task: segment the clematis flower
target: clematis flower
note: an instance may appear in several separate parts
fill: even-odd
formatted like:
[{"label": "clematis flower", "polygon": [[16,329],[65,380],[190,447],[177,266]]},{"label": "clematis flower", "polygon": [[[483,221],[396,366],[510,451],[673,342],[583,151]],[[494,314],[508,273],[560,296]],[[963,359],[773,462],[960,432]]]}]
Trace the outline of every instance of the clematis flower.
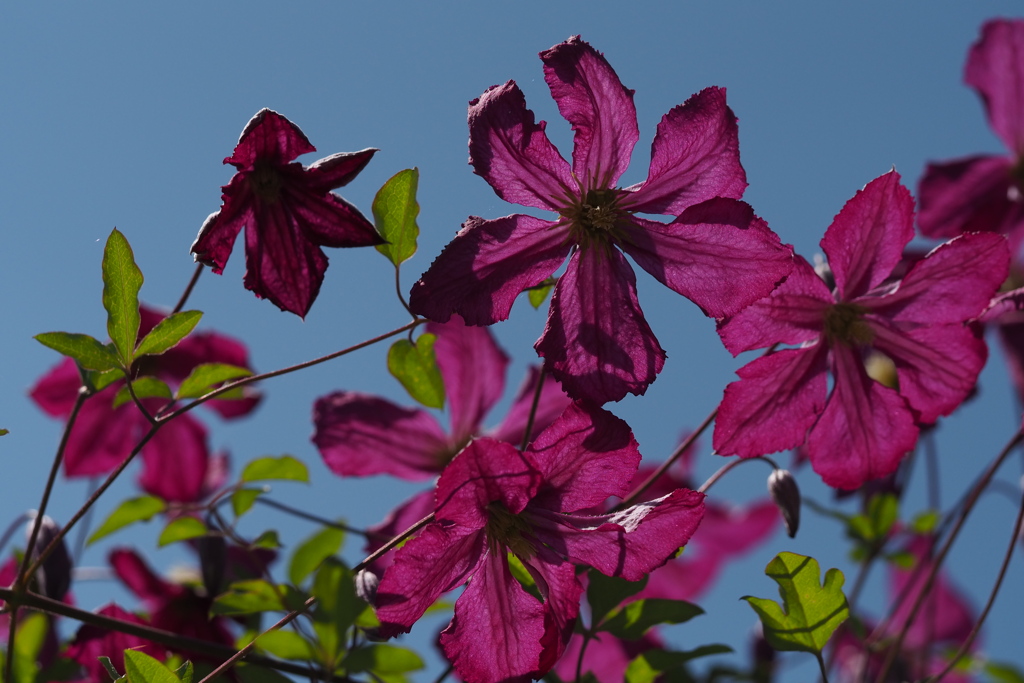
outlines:
[{"label": "clematis flower", "polygon": [[918,224],[922,233],[928,237],[947,238],[966,232],[991,231],[1009,234],[1012,257],[1019,258],[1024,235],[1024,99],[1020,96],[1024,89],[1024,20],[995,19],[983,25],[979,40],[970,48],[963,80],[981,96],[990,125],[1010,153],[1006,156],[979,155],[947,162],[929,164],[920,182],[918,191],[920,206]]},{"label": "clematis flower", "polygon": [[[662,283],[693,301],[710,317],[726,317],[768,293],[792,268],[790,252],[740,198],[747,184],[739,161],[736,119],[725,103],[725,90],[709,87],[669,112],[657,127],[648,180],[628,188],[616,187],[639,137],[632,90],[625,89],[604,57],[577,36],[540,54],[547,84],[562,113],[576,133],[572,167],[560,156],[525,103],[524,95],[513,81],[489,89],[469,106],[470,163],[503,200],[559,214],[554,221],[518,214],[490,220],[472,216],[412,289],[410,303],[413,312],[443,323],[457,313],[470,325],[488,325],[507,318],[517,294],[549,278],[569,257],[567,268],[555,286],[545,331],[534,347],[571,396],[601,403],[644,392],[664,365],[665,353],[644,318],[637,299],[634,273],[620,249]],[[637,212],[679,216],[668,225],[639,217]]]},{"label": "clematis flower", "polygon": [[236,167],[237,172],[223,189],[221,209],[207,218],[191,248],[195,260],[213,268],[215,273],[222,274],[238,233],[245,226],[246,262],[245,287],[261,298],[267,298],[281,309],[305,317],[318,294],[329,260],[320,247],[354,247],[380,244],[384,241],[357,208],[330,191],[347,184],[359,174],[377,150],[373,149],[332,155],[305,167],[293,159],[316,150],[296,125],[278,113],[263,108],[246,125],[232,155],[223,161]]},{"label": "clematis flower", "polygon": [[[716,423],[713,444],[719,454],[749,457],[804,445],[815,471],[832,487],[851,489],[894,471],[902,457],[915,446],[919,424],[930,424],[953,411],[971,391],[987,357],[986,345],[965,322],[979,315],[1007,275],[1009,258],[1005,238],[989,233],[967,233],[935,249],[896,282],[887,280],[913,234],[913,201],[894,170],[872,181],[844,206],[820,242],[835,278],[834,291],[800,258],[793,273],[778,290],[719,326],[721,340],[732,354],[776,344],[801,344],[757,359],[737,371],[741,379],[727,386]],[[869,378],[863,361],[872,350],[894,362],[899,385],[893,389]],[[830,368],[835,381],[828,391],[827,375]]]},{"label": "clematis flower", "polygon": [[[166,656],[166,651],[162,646],[137,636],[110,630],[88,624],[84,624],[79,627],[73,640],[68,647],[66,655],[83,667],[86,677],[83,681],[90,682],[109,680],[110,676],[106,668],[100,661],[100,657],[108,657],[113,667],[119,672],[125,671],[124,660],[124,652],[129,649],[141,651],[162,661]],[[141,625],[147,624],[144,620],[113,603],[109,603],[96,612],[101,615]]]},{"label": "clematis flower", "polygon": [[[576,577],[574,564],[586,564],[608,575],[636,580],[665,561],[692,536],[703,514],[703,495],[684,489],[608,516],[578,514],[603,503],[609,495],[623,496],[641,458],[627,424],[603,410],[575,402],[523,452],[509,444],[486,438],[474,440],[454,458],[439,478],[434,520],[396,552],[394,563],[384,572],[375,600],[382,636],[406,632],[441,594],[470,582],[456,602],[453,620],[440,636],[441,646],[461,677],[470,683],[526,680],[544,675],[563,652],[577,617],[582,586]],[[511,552],[534,579],[539,596],[530,593],[514,578],[508,561]]]},{"label": "clematis flower", "polygon": [[[139,482],[144,490],[171,502],[192,502],[201,498],[216,482],[216,474],[223,470],[218,458],[211,460],[208,452],[206,428],[188,413],[164,424],[142,450],[143,468]],[[69,436],[64,455],[64,472],[69,477],[85,477],[105,474],[118,466],[151,426],[132,401],[112,408],[114,396],[124,384],[122,380],[101,391],[83,404]],[[144,358],[138,365],[139,375],[154,375],[174,388],[201,363],[221,363],[249,367],[247,350],[239,341],[216,333],[196,332],[162,355]],[[39,407],[51,416],[66,419],[71,413],[81,382],[76,364],[70,359],[64,359],[32,388],[30,395]],[[248,388],[240,399],[214,399],[204,404],[227,420],[240,417],[252,411],[260,400],[259,394]],[[147,307],[141,307],[140,339],[165,316]],[[164,405],[164,399],[143,399],[151,413]]]}]

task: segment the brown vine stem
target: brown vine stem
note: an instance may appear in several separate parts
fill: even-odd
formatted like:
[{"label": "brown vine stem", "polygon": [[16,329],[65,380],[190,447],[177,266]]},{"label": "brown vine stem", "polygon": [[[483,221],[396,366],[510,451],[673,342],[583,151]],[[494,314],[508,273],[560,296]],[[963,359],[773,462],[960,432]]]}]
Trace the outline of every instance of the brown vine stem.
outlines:
[{"label": "brown vine stem", "polygon": [[158,418],[161,422],[169,420],[191,410],[201,404],[231,390],[256,382],[287,374],[323,363],[372,345],[412,329],[425,322],[425,318],[417,318],[400,327],[367,340],[330,354],[274,371],[245,377],[229,382],[214,390],[177,409]]},{"label": "brown vine stem", "polygon": [[897,636],[890,646],[884,663],[877,678],[877,683],[884,683],[908,632],[929,593],[938,573],[956,538],[981,495],[999,468],[1016,446],[1024,440],[1024,433],[1019,429],[989,466],[971,491],[961,511],[953,528],[939,553],[935,556],[922,588]]},{"label": "brown vine stem", "polygon": [[204,268],[203,263],[197,263],[192,276],[181,297],[172,311],[172,314],[180,312],[184,307],[194,288]]},{"label": "brown vine stem", "polygon": [[928,679],[928,683],[937,683],[952,671],[960,660],[966,655],[981,629],[994,603],[1005,577],[1024,523],[1024,495],[1022,497],[1008,547],[995,583],[990,593],[988,600],[977,621],[958,651],[943,670],[935,677]]},{"label": "brown vine stem", "polygon": [[750,458],[738,458],[729,462],[721,467],[706,480],[697,491],[700,493],[704,493],[708,490],[727,473],[734,468],[744,463],[759,460],[765,462],[775,470],[781,469],[773,460],[765,456],[758,456]]},{"label": "brown vine stem", "polygon": [[545,367],[542,365],[538,373],[537,384],[532,400],[531,407],[520,447],[520,451],[525,451],[530,442],[531,433],[533,429],[540,398],[543,388],[546,372]]},{"label": "brown vine stem", "polygon": [[434,513],[431,513],[415,523],[403,532],[386,543],[380,548],[369,555],[352,569],[355,573],[366,567],[380,557],[435,519]]}]

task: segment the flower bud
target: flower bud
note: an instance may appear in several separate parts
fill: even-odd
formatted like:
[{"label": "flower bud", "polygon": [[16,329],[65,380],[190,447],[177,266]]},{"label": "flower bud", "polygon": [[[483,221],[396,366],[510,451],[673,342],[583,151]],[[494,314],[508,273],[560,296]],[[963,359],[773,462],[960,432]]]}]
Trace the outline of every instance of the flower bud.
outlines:
[{"label": "flower bud", "polygon": [[[39,593],[54,600],[62,600],[69,589],[71,583],[72,561],[66,545],[62,539],[56,549],[42,564],[36,574],[36,580]],[[41,522],[37,539],[33,552],[33,558],[38,557],[42,551],[50,544],[60,531],[60,527],[49,517],[44,515]],[[28,515],[29,520],[26,529],[26,538],[30,537],[35,523],[37,512],[32,510]]]},{"label": "flower bud", "polygon": [[800,516],[801,495],[794,477],[787,469],[775,469],[768,478],[767,485],[772,499],[782,514],[787,530],[788,535],[792,538],[796,535],[799,526]]},{"label": "flower bud", "polygon": [[355,586],[356,592],[359,597],[370,605],[374,605],[380,580],[376,574],[368,570],[364,569],[358,572],[355,577]]}]

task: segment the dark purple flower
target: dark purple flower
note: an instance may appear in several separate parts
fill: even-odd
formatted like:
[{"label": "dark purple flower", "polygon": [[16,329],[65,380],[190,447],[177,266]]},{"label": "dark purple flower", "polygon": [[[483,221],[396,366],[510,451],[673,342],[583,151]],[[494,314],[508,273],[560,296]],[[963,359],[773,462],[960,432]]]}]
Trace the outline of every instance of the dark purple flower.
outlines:
[{"label": "dark purple flower", "polygon": [[[662,498],[607,515],[579,514],[602,504],[609,496],[624,496],[641,457],[627,424],[603,410],[574,403],[523,452],[508,444],[485,438],[474,440],[456,456],[441,475],[436,492],[435,520],[399,549],[377,588],[376,606],[382,635],[391,636],[408,630],[441,594],[470,582],[456,602],[453,620],[441,635],[441,645],[461,677],[470,683],[527,680],[545,675],[565,649],[578,613],[582,588],[575,574],[575,564],[589,565],[606,574],[636,580],[663,563],[689,540],[703,515],[703,494],[680,489]],[[509,554],[523,564],[536,583],[540,599],[526,591],[510,572]]]},{"label": "dark purple flower", "polygon": [[246,232],[246,262],[245,287],[261,298],[267,298],[280,308],[305,317],[317,296],[329,261],[320,247],[354,247],[381,244],[383,240],[358,209],[330,191],[348,184],[364,168],[377,150],[373,149],[332,155],[305,167],[293,161],[299,156],[316,150],[297,126],[276,112],[264,108],[254,116],[245,127],[233,154],[223,161],[239,170],[223,190],[223,207],[205,221],[191,250],[196,260],[212,267],[215,273],[221,273],[228,260],[236,237],[244,225]]},{"label": "dark purple flower", "polygon": [[[665,354],[643,316],[636,295],[635,276],[620,249],[661,282],[695,302],[710,317],[728,316],[769,292],[792,268],[790,252],[740,198],[747,184],[739,160],[736,118],[726,105],[723,89],[708,88],[669,112],[657,127],[648,180],[628,188],[616,187],[639,137],[632,90],[625,89],[604,57],[577,36],[542,53],[546,81],[562,113],[576,131],[572,167],[557,153],[513,80],[488,90],[469,107],[470,163],[503,200],[560,214],[553,222],[518,213],[491,221],[472,216],[412,290],[410,303],[414,312],[442,322],[457,312],[470,325],[487,325],[507,318],[516,295],[550,277],[569,258],[567,269],[554,289],[546,329],[534,347],[571,396],[601,403],[644,392],[663,366]],[[669,225],[638,217],[638,212],[679,216]]]}]

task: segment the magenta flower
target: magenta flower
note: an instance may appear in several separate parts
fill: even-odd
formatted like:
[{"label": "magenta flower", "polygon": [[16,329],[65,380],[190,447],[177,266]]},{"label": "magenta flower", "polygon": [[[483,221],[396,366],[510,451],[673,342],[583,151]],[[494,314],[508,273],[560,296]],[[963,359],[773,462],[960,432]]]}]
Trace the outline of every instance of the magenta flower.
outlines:
[{"label": "magenta flower", "polygon": [[[166,658],[167,652],[162,646],[137,636],[108,630],[94,625],[84,624],[78,628],[73,641],[69,644],[66,655],[82,667],[86,675],[85,682],[92,682],[109,680],[109,674],[99,658],[108,657],[112,665],[119,672],[124,672],[124,651],[129,649],[141,651],[162,661]],[[115,603],[109,603],[96,612],[101,615],[132,623],[146,625],[145,621],[133,614],[124,610]]]},{"label": "magenta flower", "polygon": [[[522,453],[509,444],[486,438],[472,441],[441,474],[436,493],[435,520],[399,549],[381,581],[375,602],[384,637],[407,631],[441,594],[470,582],[456,602],[453,620],[441,635],[441,646],[461,677],[470,683],[526,680],[544,675],[563,652],[577,616],[582,588],[575,574],[575,564],[587,564],[606,574],[636,580],[665,561],[691,537],[703,514],[703,494],[685,490],[608,515],[582,515],[577,512],[601,505],[608,496],[624,496],[641,457],[627,424],[601,409],[574,403]],[[513,576],[507,561],[510,552],[524,564],[536,583],[540,599],[525,590]]]},{"label": "magenta flower", "polygon": [[[872,181],[844,206],[820,242],[836,280],[833,291],[802,258],[788,280],[773,293],[721,325],[718,333],[732,354],[776,344],[800,344],[757,359],[737,371],[741,379],[727,386],[714,431],[714,447],[719,454],[749,457],[804,445],[814,468],[831,487],[850,489],[894,471],[901,458],[915,446],[919,424],[929,424],[954,410],[971,391],[988,354],[984,343],[965,322],[980,314],[1006,276],[1009,258],[1005,238],[988,233],[969,233],[939,247],[911,267],[901,281],[888,280],[913,232],[913,201],[894,170]],[[865,355],[873,349],[894,362],[899,388],[891,388],[869,378],[864,366]],[[835,380],[830,394],[827,382],[829,368]]]},{"label": "magenta flower", "polygon": [[[164,424],[142,450],[143,470],[140,476],[140,486],[149,493],[173,502],[191,502],[201,499],[215,482],[215,474],[222,468],[219,460],[211,460],[208,450],[206,428],[188,413]],[[72,429],[65,451],[64,470],[68,477],[84,477],[106,474],[120,464],[151,426],[132,402],[112,408],[114,396],[125,383],[119,380],[85,402]],[[249,367],[247,350],[239,341],[216,333],[196,332],[162,355],[142,359],[138,366],[139,375],[155,375],[174,389],[200,363],[222,363]],[[39,407],[51,416],[65,419],[70,415],[81,382],[76,365],[71,359],[64,359],[32,388],[30,395]],[[235,400],[214,399],[204,404],[223,417],[229,419],[240,417],[252,411],[260,400],[259,394],[251,391],[242,398]],[[141,307],[140,339],[165,316],[149,308]],[[152,413],[167,402],[161,399],[145,399],[144,403]]]},{"label": "magenta flower", "polygon": [[[436,476],[472,437],[481,435],[484,419],[503,394],[508,357],[498,346],[487,328],[466,326],[456,315],[447,324],[427,323],[426,332],[436,335],[434,351],[445,388],[451,428],[447,434],[429,412],[398,406],[382,398],[353,392],[336,392],[317,400],[314,407],[315,432],[312,439],[330,469],[340,476],[361,476],[387,474],[410,480],[421,480]],[[523,437],[540,374],[534,369],[519,391],[507,416],[488,436],[518,445]],[[533,426],[534,435],[543,430],[569,405],[569,401],[555,381],[545,377]]]},{"label": "magenta flower", "polygon": [[[551,276],[569,256],[568,266],[555,287],[545,331],[534,347],[571,396],[601,403],[644,392],[663,366],[665,354],[643,316],[636,295],[635,276],[619,248],[662,283],[694,301],[710,317],[728,316],[767,293],[792,270],[790,252],[746,204],[737,201],[747,184],[739,161],[736,119],[725,103],[725,90],[708,87],[668,113],[657,127],[648,180],[628,188],[616,187],[639,137],[632,90],[625,89],[604,57],[577,36],[542,53],[546,80],[562,114],[576,131],[572,168],[559,154],[525,105],[525,97],[513,81],[489,89],[469,107],[470,163],[503,200],[560,214],[553,222],[518,213],[491,221],[472,216],[411,291],[412,311],[443,323],[455,312],[472,325],[487,325],[508,318],[515,296]],[[637,212],[679,216],[668,225],[638,217]]]},{"label": "magenta flower", "polygon": [[1024,20],[996,19],[983,25],[980,39],[970,48],[963,80],[981,96],[990,125],[1009,151],[1007,156],[981,155],[929,165],[920,182],[918,193],[920,205],[918,224],[922,233],[930,237],[947,238],[966,232],[989,231],[1009,234],[1012,255],[1017,259],[1024,237]]},{"label": "magenta flower", "polygon": [[239,169],[222,193],[223,207],[205,221],[191,249],[196,261],[212,267],[215,273],[221,274],[230,256],[236,236],[244,225],[246,232],[246,271],[244,285],[260,298],[267,298],[280,308],[304,318],[318,294],[329,260],[320,247],[354,247],[381,244],[383,240],[358,209],[330,191],[347,184],[359,174],[377,150],[373,149],[332,155],[305,167],[293,159],[316,150],[297,126],[276,112],[264,108],[248,122],[232,155],[223,161]]}]

